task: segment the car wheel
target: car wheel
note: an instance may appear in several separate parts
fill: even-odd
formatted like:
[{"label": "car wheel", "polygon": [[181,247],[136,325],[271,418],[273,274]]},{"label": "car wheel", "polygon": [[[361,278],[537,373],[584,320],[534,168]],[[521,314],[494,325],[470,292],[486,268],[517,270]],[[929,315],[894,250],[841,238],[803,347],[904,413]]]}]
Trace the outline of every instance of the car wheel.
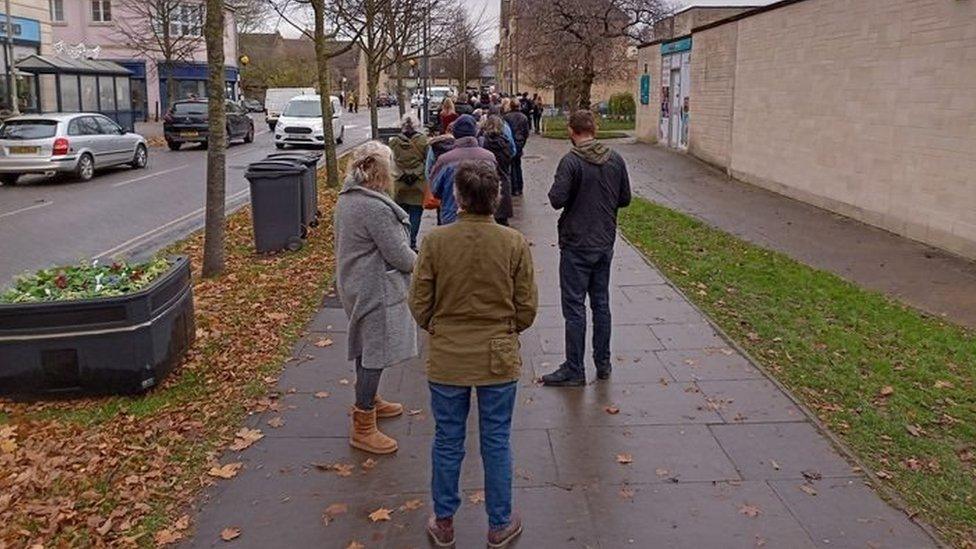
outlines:
[{"label": "car wheel", "polygon": [[181,146],[181,142],[167,141],[167,145],[170,150],[172,151],[176,151],[180,150]]},{"label": "car wheel", "polygon": [[82,182],[91,180],[94,174],[94,164],[93,157],[89,154],[85,152],[79,159],[74,172],[75,178]]},{"label": "car wheel", "polygon": [[14,186],[19,178],[21,174],[12,173],[9,173],[0,175],[0,182],[2,182],[4,186]]},{"label": "car wheel", "polygon": [[147,167],[148,161],[148,153],[145,145],[139,144],[136,149],[132,162],[130,164],[131,167],[135,169],[143,169]]},{"label": "car wheel", "polygon": [[275,145],[276,149],[282,150],[283,148],[284,150],[285,145],[281,143],[276,143]]},{"label": "car wheel", "polygon": [[335,141],[336,141],[336,144],[342,144],[344,139],[344,126],[340,127],[340,132],[338,136]]},{"label": "car wheel", "polygon": [[247,133],[245,134],[244,139],[244,143],[252,143],[254,140],[254,129],[253,125],[251,125]]}]

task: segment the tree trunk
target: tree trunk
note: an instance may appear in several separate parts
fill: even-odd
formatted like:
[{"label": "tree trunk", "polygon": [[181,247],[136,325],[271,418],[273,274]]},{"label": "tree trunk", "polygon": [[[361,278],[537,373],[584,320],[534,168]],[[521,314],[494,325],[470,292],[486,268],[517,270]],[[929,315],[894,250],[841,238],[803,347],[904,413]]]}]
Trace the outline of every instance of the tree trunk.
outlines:
[{"label": "tree trunk", "polygon": [[406,97],[404,81],[402,74],[403,65],[399,63],[396,66],[396,95],[397,99],[399,116],[401,119],[405,116],[407,107],[406,102]]},{"label": "tree trunk", "polygon": [[[224,0],[207,0],[205,30],[208,70],[208,106],[209,126],[207,155],[204,254],[202,273],[204,277],[212,277],[220,275],[224,268],[225,194],[225,145],[224,46],[223,36],[224,22]],[[172,65],[168,77],[172,79]]]},{"label": "tree trunk", "polygon": [[315,18],[315,28],[314,37],[317,72],[317,78],[321,102],[327,183],[330,188],[339,188],[339,179],[336,146],[332,123],[333,114],[331,100],[331,82],[330,59],[325,29],[325,0],[312,0],[311,4]]},{"label": "tree trunk", "polygon": [[367,75],[368,101],[370,113],[371,135],[372,139],[378,139],[378,111],[376,103],[377,92],[379,76],[378,70],[373,67],[367,66]]}]

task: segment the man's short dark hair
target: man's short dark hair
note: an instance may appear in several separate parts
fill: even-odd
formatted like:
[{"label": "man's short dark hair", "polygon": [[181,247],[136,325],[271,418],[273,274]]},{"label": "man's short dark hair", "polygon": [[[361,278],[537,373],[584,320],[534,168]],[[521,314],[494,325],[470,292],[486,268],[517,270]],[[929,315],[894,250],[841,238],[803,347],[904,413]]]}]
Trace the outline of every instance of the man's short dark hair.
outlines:
[{"label": "man's short dark hair", "polygon": [[477,215],[490,215],[494,213],[498,205],[500,184],[496,169],[488,163],[481,161],[467,161],[461,163],[455,172],[454,184],[461,207],[466,212]]},{"label": "man's short dark hair", "polygon": [[592,112],[588,110],[577,110],[570,115],[568,124],[574,133],[584,135],[595,135],[597,130],[595,118]]}]

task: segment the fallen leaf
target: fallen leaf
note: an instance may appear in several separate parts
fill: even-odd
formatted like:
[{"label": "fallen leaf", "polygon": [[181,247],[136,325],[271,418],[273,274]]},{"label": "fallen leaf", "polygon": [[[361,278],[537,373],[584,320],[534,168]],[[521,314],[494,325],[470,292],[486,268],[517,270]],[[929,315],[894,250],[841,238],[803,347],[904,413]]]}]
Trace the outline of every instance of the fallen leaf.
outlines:
[{"label": "fallen leaf", "polygon": [[611,406],[608,406],[604,407],[604,411],[608,414],[613,415],[619,414],[620,410],[617,406],[609,405]]},{"label": "fallen leaf", "polygon": [[670,473],[671,472],[667,469],[662,468],[658,468],[655,470],[655,474],[659,477],[667,477]]},{"label": "fallen leaf", "polygon": [[739,513],[746,516],[751,518],[755,518],[759,516],[762,512],[760,508],[756,506],[748,504],[742,504],[739,508]]},{"label": "fallen leaf", "polygon": [[321,348],[328,347],[333,345],[333,340],[329,338],[324,338],[314,343],[315,346]]},{"label": "fallen leaf", "polygon": [[183,534],[179,532],[167,529],[163,529],[155,533],[154,539],[157,545],[166,545],[175,543],[183,538]]},{"label": "fallen leaf", "polygon": [[208,473],[208,475],[224,479],[230,479],[237,475],[238,471],[242,468],[243,464],[242,462],[234,462],[232,463],[228,463],[224,465],[211,467]]},{"label": "fallen leaf", "polygon": [[911,424],[906,425],[906,429],[912,436],[916,437],[920,437],[922,432],[921,428],[919,426]]},{"label": "fallen leaf", "polygon": [[629,500],[632,499],[636,492],[632,488],[626,487],[622,487],[619,492],[620,498]]},{"label": "fallen leaf", "polygon": [[754,342],[760,340],[760,336],[755,332],[748,332],[746,336],[749,340]]},{"label": "fallen leaf", "polygon": [[755,542],[756,547],[764,547],[767,543],[765,538],[756,535]]},{"label": "fallen leaf", "polygon": [[326,391],[319,391],[314,394],[315,399],[316,398],[328,398],[330,395],[330,393]]},{"label": "fallen leaf", "polygon": [[622,453],[616,455],[616,461],[621,464],[629,464],[633,462],[633,456],[629,453]]},{"label": "fallen leaf", "polygon": [[817,494],[817,490],[812,486],[808,484],[801,484],[800,486],[799,484],[799,489],[811,496],[816,496]]},{"label": "fallen leaf", "polygon": [[887,480],[893,478],[892,474],[884,470],[878,470],[875,475],[879,478]]},{"label": "fallen leaf", "polygon": [[188,514],[183,514],[174,524],[174,528],[181,531],[186,529],[189,527],[190,517]]},{"label": "fallen leaf", "polygon": [[937,389],[943,389],[954,388],[954,384],[948,381],[941,380],[937,380],[933,386]]},{"label": "fallen leaf", "polygon": [[374,468],[377,463],[377,461],[371,458],[367,458],[361,465],[364,470],[369,470],[373,468]]},{"label": "fallen leaf", "polygon": [[770,463],[774,470],[778,470],[777,471],[781,469],[780,465],[774,460],[770,460]]},{"label": "fallen leaf", "polygon": [[893,394],[894,393],[894,389],[891,385],[888,385],[884,386],[880,389],[879,394],[882,397],[887,397]]},{"label": "fallen leaf", "polygon": [[383,521],[387,521],[391,520],[391,510],[382,507],[369,514],[368,518],[373,522]]},{"label": "fallen leaf", "polygon": [[418,509],[423,506],[423,501],[420,499],[413,499],[405,502],[401,507],[401,509],[409,511]]},{"label": "fallen leaf", "polygon": [[323,513],[322,519],[324,524],[326,525],[330,524],[335,517],[348,512],[348,505],[345,503],[333,503],[328,506]]},{"label": "fallen leaf", "polygon": [[481,503],[485,501],[485,491],[476,491],[468,497],[469,501],[473,504]]},{"label": "fallen leaf", "polygon": [[413,416],[418,415],[422,413],[422,409],[411,409],[407,411],[407,415],[409,416]]},{"label": "fallen leaf", "polygon": [[111,531],[113,524],[112,518],[110,517],[103,522],[96,530],[100,535],[105,536]]},{"label": "fallen leaf", "polygon": [[822,480],[822,474],[816,470],[809,469],[801,471],[803,477],[808,480]]},{"label": "fallen leaf", "polygon": [[347,545],[345,549],[365,549],[365,546],[357,541],[353,540]]},{"label": "fallen leaf", "polygon": [[240,536],[241,532],[239,528],[235,527],[227,527],[222,530],[220,536],[223,541],[230,541]]},{"label": "fallen leaf", "polygon": [[330,471],[335,472],[338,476],[343,477],[351,476],[354,466],[351,464],[335,463],[331,464],[319,463],[313,463],[313,466],[322,471]]},{"label": "fallen leaf", "polygon": [[264,436],[259,429],[250,429],[245,427],[240,429],[235,435],[235,439],[229,448],[233,451],[240,451],[246,449],[258,440],[264,437]]},{"label": "fallen leaf", "polygon": [[345,378],[343,378],[339,380],[339,384],[342,385],[349,385],[349,380]]},{"label": "fallen leaf", "polygon": [[268,425],[273,428],[280,428],[285,424],[285,420],[279,416],[275,416],[267,421]]}]

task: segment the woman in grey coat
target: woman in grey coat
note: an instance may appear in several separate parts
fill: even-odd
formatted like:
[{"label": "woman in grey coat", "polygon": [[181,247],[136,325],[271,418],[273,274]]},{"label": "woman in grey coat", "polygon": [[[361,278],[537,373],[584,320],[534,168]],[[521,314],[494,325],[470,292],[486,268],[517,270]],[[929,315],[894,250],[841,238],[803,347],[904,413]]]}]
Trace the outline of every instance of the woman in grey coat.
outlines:
[{"label": "woman in grey coat", "polygon": [[416,255],[410,247],[408,214],[391,199],[393,184],[391,173],[392,153],[388,147],[378,142],[369,142],[356,151],[337,203],[335,217],[335,235],[338,293],[349,319],[348,358],[356,362],[356,399],[349,443],[354,447],[372,453],[385,454],[397,451],[397,442],[377,429],[376,418],[394,417],[402,413],[403,405],[386,401],[376,395],[382,370],[418,355],[417,330],[406,301]]}]

